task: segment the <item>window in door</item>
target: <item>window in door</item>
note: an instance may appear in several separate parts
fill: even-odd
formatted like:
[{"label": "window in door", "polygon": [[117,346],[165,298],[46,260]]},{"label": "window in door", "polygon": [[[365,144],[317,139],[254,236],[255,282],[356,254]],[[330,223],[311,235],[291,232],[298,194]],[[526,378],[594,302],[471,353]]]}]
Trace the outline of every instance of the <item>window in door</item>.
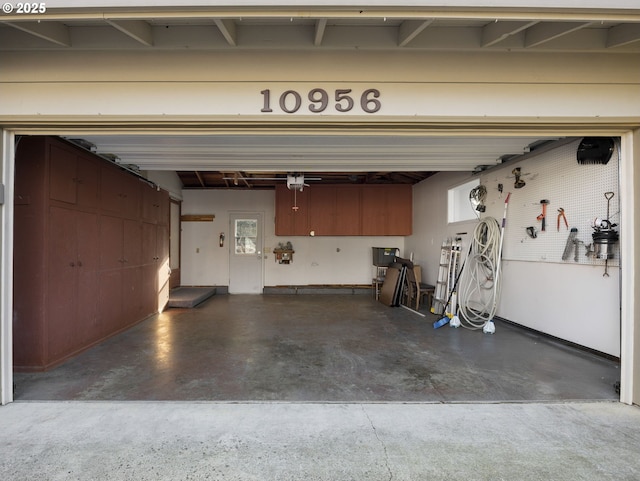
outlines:
[{"label": "window in door", "polygon": [[235,234],[235,254],[256,254],[256,250],[258,230],[258,224],[256,219],[236,219],[234,228]]}]

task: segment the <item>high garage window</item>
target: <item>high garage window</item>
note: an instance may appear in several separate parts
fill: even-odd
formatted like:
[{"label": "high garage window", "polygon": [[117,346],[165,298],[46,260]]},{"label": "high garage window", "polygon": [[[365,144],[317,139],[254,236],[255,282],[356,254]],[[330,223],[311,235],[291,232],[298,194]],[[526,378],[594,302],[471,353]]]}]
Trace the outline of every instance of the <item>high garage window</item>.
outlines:
[{"label": "high garage window", "polygon": [[463,184],[459,185],[448,190],[448,223],[458,222],[472,220],[476,218],[476,214],[470,203],[469,196],[471,190],[479,186],[480,182],[479,177]]}]

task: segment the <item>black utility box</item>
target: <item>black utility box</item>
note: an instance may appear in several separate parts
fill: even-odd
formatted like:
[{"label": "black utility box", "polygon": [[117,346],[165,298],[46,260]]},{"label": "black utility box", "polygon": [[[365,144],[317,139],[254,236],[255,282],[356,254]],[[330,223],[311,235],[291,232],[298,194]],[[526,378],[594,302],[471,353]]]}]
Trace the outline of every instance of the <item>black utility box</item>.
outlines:
[{"label": "black utility box", "polygon": [[393,262],[395,258],[399,253],[399,248],[377,247],[372,247],[373,261],[373,265],[379,267],[387,267]]}]

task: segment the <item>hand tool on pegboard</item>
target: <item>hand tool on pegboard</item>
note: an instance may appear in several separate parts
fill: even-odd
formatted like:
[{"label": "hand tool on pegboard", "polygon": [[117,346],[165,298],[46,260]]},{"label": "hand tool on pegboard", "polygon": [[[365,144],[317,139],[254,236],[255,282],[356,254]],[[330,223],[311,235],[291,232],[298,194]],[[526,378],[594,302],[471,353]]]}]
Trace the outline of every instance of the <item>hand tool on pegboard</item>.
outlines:
[{"label": "hand tool on pegboard", "polygon": [[557,230],[559,233],[561,219],[563,219],[566,227],[568,230],[568,221],[567,221],[564,209],[562,207],[558,209],[557,208],[558,213],[557,220]]},{"label": "hand tool on pegboard", "polygon": [[541,221],[541,231],[546,231],[546,206],[551,203],[548,199],[544,199],[539,202],[542,206],[542,212],[541,214],[537,216],[537,220]]},{"label": "hand tool on pegboard", "polygon": [[[574,262],[579,262],[579,250],[581,245],[584,245],[584,242],[577,238],[578,230],[576,227],[570,229],[570,233],[568,237],[562,257],[562,261],[567,261],[571,254],[571,250],[574,249]],[[587,245],[587,256],[589,256],[589,248]]]},{"label": "hand tool on pegboard", "polygon": [[520,166],[512,170],[512,174],[515,176],[514,188],[519,189],[525,186],[527,184],[521,178],[522,175],[526,175],[527,174],[522,174]]}]

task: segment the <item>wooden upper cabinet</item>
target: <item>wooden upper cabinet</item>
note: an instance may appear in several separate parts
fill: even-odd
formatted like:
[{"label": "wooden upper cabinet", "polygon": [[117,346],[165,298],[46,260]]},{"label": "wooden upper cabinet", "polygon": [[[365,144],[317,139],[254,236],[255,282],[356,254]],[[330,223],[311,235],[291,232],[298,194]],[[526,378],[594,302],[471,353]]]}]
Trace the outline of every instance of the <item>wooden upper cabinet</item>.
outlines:
[{"label": "wooden upper cabinet", "polygon": [[58,201],[75,204],[77,199],[76,184],[77,154],[74,152],[54,144],[49,144],[49,151],[50,165],[49,176],[50,198]]},{"label": "wooden upper cabinet", "polygon": [[384,235],[387,231],[387,205],[386,186],[380,185],[368,185],[362,187],[362,235]]},{"label": "wooden upper cabinet", "polygon": [[129,175],[124,175],[120,169],[111,165],[103,165],[101,169],[101,209],[130,218],[138,218],[141,214],[141,201],[142,193],[141,189],[142,183],[134,177]]},{"label": "wooden upper cabinet", "polygon": [[356,236],[361,234],[362,230],[361,190],[359,186],[336,186],[336,225],[337,235],[347,235]]},{"label": "wooden upper cabinet", "polygon": [[142,200],[141,204],[142,210],[142,220],[146,222],[152,223],[156,223],[158,219],[158,215],[159,205],[157,198],[157,191],[152,186],[148,185],[143,185],[141,189],[142,189]]},{"label": "wooden upper cabinet", "polygon": [[99,164],[94,160],[83,156],[78,158],[77,173],[77,204],[80,206],[94,208],[98,206]]},{"label": "wooden upper cabinet", "polygon": [[170,225],[171,200],[168,192],[164,190],[160,190],[158,193],[159,214],[158,221],[161,224],[166,225]]},{"label": "wooden upper cabinet", "polygon": [[316,236],[330,236],[361,235],[361,198],[359,186],[352,186],[332,185],[322,186],[318,185],[309,188],[309,212],[308,219],[309,231],[313,231]]},{"label": "wooden upper cabinet", "polygon": [[118,171],[109,165],[103,165],[101,168],[101,209],[115,213],[121,213],[123,209],[123,201],[122,192],[120,188],[120,183],[122,179]]},{"label": "wooden upper cabinet", "polygon": [[400,236],[411,235],[412,231],[412,186],[403,184],[393,184],[389,185],[369,185],[363,186],[362,195],[362,235],[393,235]]},{"label": "wooden upper cabinet", "polygon": [[336,188],[333,186],[315,186],[309,188],[308,193],[309,200],[308,209],[308,225],[309,235],[312,231],[314,235],[325,236],[338,235],[337,221],[336,216]]},{"label": "wooden upper cabinet", "polygon": [[48,144],[49,152],[49,191],[50,199],[82,207],[93,208],[97,207],[98,193],[98,164],[93,159],[83,156],[71,147],[53,141]]},{"label": "wooden upper cabinet", "polygon": [[396,184],[387,186],[386,192],[387,208],[387,223],[388,235],[401,235],[403,236],[412,234],[412,221],[413,217],[412,208],[412,185]]},{"label": "wooden upper cabinet", "polygon": [[142,219],[146,222],[153,223],[168,224],[169,220],[170,199],[167,191],[160,190],[155,187],[150,185],[142,184],[141,190],[142,194],[141,202],[142,214]]},{"label": "wooden upper cabinet", "polygon": [[276,214],[275,231],[276,235],[285,235],[304,236],[309,235],[308,224],[308,188],[301,192],[299,191],[289,190],[285,185],[280,185],[276,187]]},{"label": "wooden upper cabinet", "polygon": [[412,185],[313,185],[298,193],[297,199],[298,211],[294,212],[291,208],[294,204],[294,192],[281,185],[276,188],[276,235],[308,235],[312,232],[317,236],[381,236],[392,235],[397,236],[410,235],[412,231]]}]

